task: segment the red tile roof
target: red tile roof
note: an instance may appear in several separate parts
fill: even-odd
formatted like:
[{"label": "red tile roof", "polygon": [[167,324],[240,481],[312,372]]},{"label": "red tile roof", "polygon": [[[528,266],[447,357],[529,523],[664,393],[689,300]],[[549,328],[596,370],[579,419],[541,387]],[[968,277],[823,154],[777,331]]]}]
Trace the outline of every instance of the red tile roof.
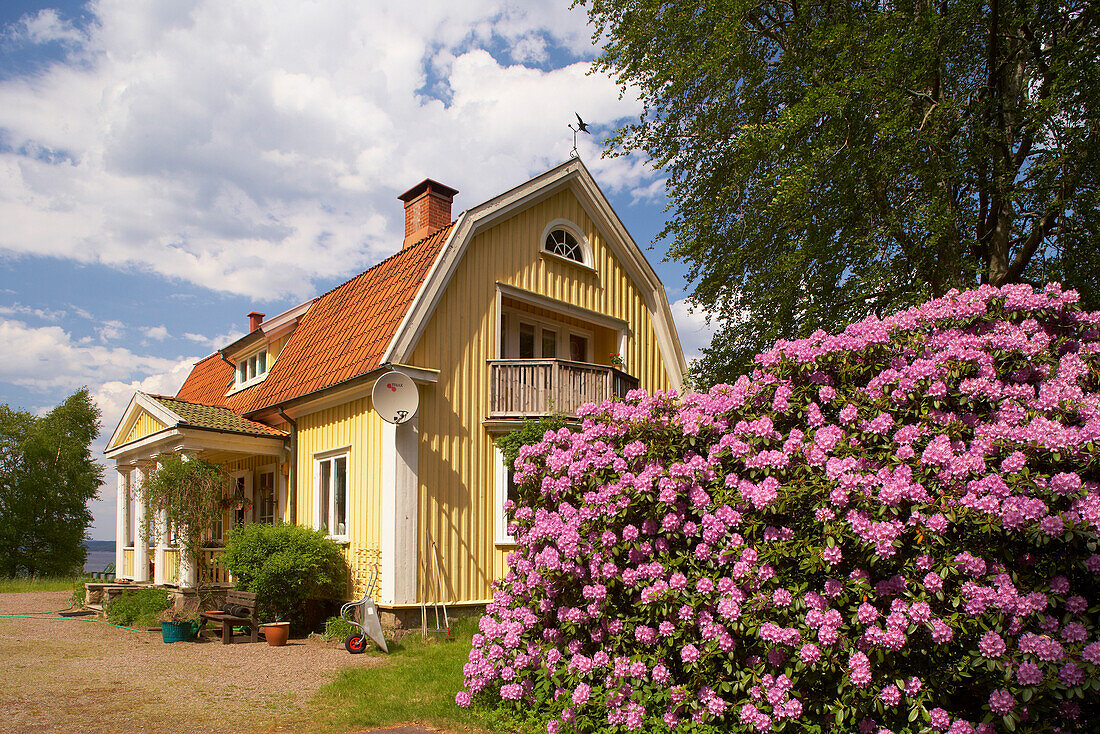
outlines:
[{"label": "red tile roof", "polygon": [[201,404],[225,406],[242,415],[326,388],[367,373],[377,366],[453,227],[453,223],[418,242],[405,248],[352,279],[317,298],[304,315],[263,382],[225,397],[234,377],[234,368],[216,354],[198,362],[177,394],[178,399]]}]

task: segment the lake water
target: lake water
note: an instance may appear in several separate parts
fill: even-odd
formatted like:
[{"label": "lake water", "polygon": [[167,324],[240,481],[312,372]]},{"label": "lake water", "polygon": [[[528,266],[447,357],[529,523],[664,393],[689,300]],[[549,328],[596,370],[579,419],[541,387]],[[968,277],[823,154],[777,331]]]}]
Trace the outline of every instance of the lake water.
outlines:
[{"label": "lake water", "polygon": [[[114,543],[105,544],[97,543],[95,547],[89,548],[83,569],[85,573],[103,571],[107,565],[115,562],[115,558]],[[109,544],[109,549],[104,548]]]}]

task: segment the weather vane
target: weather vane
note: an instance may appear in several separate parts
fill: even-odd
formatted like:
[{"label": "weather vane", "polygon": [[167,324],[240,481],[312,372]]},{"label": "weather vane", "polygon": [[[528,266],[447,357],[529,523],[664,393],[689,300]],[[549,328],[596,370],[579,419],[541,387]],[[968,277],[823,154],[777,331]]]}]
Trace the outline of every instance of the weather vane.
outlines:
[{"label": "weather vane", "polygon": [[587,125],[579,115],[578,113],[575,113],[578,123],[576,128],[570,123],[566,125],[573,131],[573,148],[570,154],[570,158],[579,157],[577,147],[577,133],[582,132],[591,135]]}]

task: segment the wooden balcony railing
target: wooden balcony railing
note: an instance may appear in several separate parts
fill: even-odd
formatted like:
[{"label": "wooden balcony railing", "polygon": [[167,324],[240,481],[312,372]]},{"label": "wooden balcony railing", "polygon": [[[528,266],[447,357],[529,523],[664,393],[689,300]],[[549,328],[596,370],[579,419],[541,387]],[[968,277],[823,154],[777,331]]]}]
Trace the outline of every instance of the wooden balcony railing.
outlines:
[{"label": "wooden balcony railing", "polygon": [[544,360],[511,359],[507,360],[489,360],[491,384],[489,418],[498,418],[534,416],[556,413],[571,415],[582,405],[589,402],[600,403],[614,396],[624,397],[628,391],[639,386],[638,379],[614,367],[556,359]]}]

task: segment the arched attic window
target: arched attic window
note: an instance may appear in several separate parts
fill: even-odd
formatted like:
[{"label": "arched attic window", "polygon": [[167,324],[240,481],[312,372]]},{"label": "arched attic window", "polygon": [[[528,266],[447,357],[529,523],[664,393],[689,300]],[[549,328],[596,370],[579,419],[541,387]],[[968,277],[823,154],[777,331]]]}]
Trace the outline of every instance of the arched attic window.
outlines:
[{"label": "arched attic window", "polygon": [[542,242],[542,251],[589,267],[594,267],[591,248],[587,239],[576,225],[566,220],[555,220],[548,224],[543,233]]}]

